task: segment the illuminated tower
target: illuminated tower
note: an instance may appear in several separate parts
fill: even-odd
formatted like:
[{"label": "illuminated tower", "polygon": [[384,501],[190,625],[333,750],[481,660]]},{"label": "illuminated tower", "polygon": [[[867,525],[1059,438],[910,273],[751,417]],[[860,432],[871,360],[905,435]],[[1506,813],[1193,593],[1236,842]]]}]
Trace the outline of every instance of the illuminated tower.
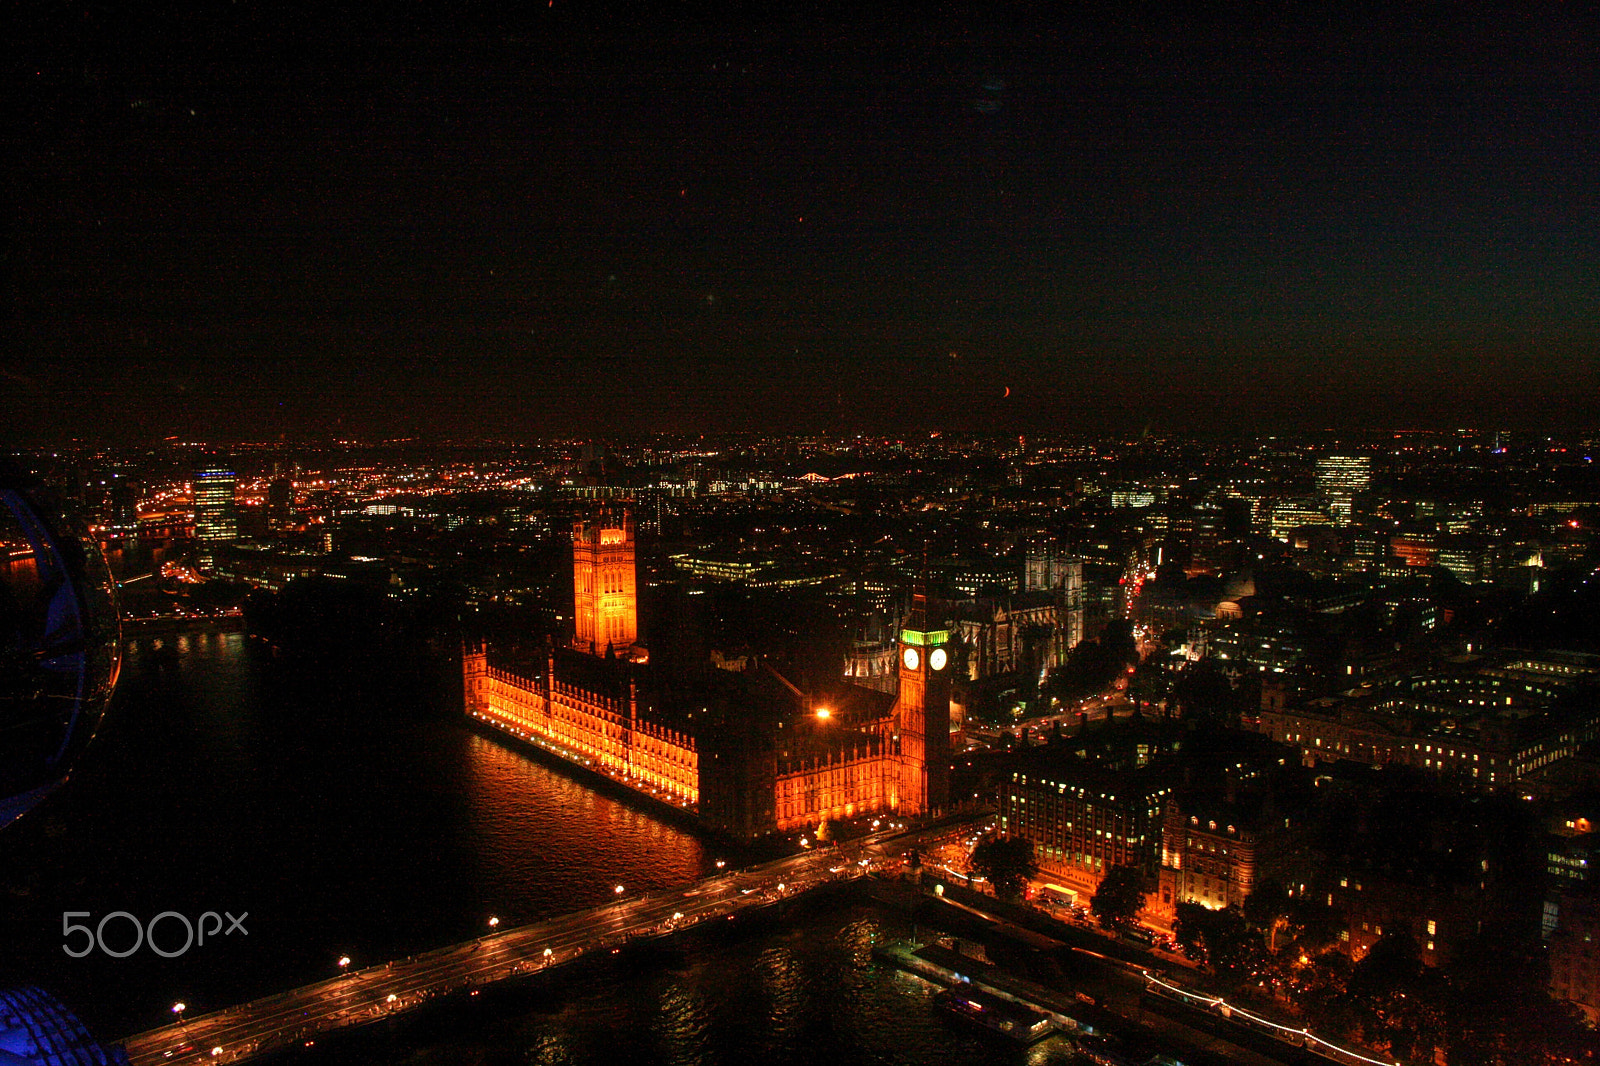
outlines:
[{"label": "illuminated tower", "polygon": [[930,628],[925,584],[919,581],[913,596],[913,606],[902,627],[898,643],[899,669],[899,691],[893,713],[899,736],[901,767],[899,811],[913,815],[927,813],[947,805],[949,788],[950,667],[947,630]]},{"label": "illuminated tower", "polygon": [[1327,456],[1316,461],[1316,479],[1318,492],[1330,502],[1330,509],[1339,525],[1350,524],[1354,496],[1368,488],[1371,480],[1370,458],[1365,456]]},{"label": "illuminated tower", "polygon": [[219,462],[206,462],[196,467],[193,476],[196,538],[207,544],[232,542],[238,538],[237,514],[234,499],[235,473],[227,465]]},{"label": "illuminated tower", "polygon": [[618,654],[631,652],[638,635],[634,528],[631,514],[624,509],[619,516],[604,508],[594,519],[577,521],[574,526],[575,647],[599,656],[609,648]]}]

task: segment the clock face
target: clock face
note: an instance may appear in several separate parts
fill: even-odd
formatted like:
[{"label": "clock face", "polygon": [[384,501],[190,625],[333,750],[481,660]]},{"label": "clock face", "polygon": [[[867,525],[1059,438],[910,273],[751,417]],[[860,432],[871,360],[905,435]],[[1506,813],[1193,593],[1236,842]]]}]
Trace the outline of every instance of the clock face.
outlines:
[{"label": "clock face", "polygon": [[918,667],[920,659],[917,649],[913,648],[905,648],[903,655],[903,661],[907,669],[916,670]]},{"label": "clock face", "polygon": [[947,654],[945,648],[939,647],[930,651],[928,660],[930,668],[935,671],[940,671],[946,666],[947,660]]}]

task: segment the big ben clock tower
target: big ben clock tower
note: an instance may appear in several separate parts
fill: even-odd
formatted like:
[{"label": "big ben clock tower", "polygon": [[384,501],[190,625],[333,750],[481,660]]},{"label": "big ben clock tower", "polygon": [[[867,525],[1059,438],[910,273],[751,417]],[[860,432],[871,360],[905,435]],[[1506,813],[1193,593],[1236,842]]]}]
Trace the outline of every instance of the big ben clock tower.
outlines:
[{"label": "big ben clock tower", "polygon": [[901,812],[908,814],[924,814],[948,804],[949,753],[949,711],[951,666],[947,630],[930,628],[925,582],[919,581],[914,593],[912,609],[900,631],[898,646],[899,695],[894,707],[894,718],[899,734],[901,774],[899,796]]}]

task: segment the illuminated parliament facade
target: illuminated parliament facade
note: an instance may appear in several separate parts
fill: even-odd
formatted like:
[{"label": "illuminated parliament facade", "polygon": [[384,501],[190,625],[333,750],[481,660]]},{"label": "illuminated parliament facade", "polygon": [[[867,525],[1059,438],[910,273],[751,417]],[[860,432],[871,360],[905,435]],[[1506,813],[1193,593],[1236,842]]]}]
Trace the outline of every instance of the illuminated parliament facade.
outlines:
[{"label": "illuminated parliament facade", "polygon": [[638,604],[634,530],[629,514],[606,513],[575,523],[573,536],[575,631],[570,648],[549,647],[541,669],[516,672],[491,666],[486,645],[468,645],[463,654],[465,712],[478,722],[691,813],[713,828],[741,840],[875,813],[918,817],[948,804],[951,654],[948,631],[929,619],[925,592],[919,585],[897,641],[897,692],[886,692],[849,685],[822,706],[762,663],[748,667],[738,687],[723,693],[721,704],[691,722],[657,709],[662,701],[641,687],[648,656],[638,645]]}]

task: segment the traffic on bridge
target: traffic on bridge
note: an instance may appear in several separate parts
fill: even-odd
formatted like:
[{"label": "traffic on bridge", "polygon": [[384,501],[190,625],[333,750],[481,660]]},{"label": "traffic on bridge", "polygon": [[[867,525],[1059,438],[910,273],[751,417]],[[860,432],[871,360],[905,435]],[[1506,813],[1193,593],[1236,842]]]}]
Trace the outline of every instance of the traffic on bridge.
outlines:
[{"label": "traffic on bridge", "polygon": [[131,1037],[124,1046],[132,1066],[181,1063],[231,1063],[310,1041],[329,1031],[378,1021],[459,991],[538,972],[599,951],[616,951],[636,940],[672,934],[710,920],[732,919],[741,911],[769,906],[826,884],[851,880],[900,862],[911,849],[963,830],[968,823],[948,824],[896,836],[885,831],[831,848],[810,850],[745,870],[720,873],[686,887],[634,895],[618,884],[615,902],[542,922],[506,930],[408,958],[358,970],[277,995],[186,1019],[183,1004],[174,1004],[176,1023]]}]

